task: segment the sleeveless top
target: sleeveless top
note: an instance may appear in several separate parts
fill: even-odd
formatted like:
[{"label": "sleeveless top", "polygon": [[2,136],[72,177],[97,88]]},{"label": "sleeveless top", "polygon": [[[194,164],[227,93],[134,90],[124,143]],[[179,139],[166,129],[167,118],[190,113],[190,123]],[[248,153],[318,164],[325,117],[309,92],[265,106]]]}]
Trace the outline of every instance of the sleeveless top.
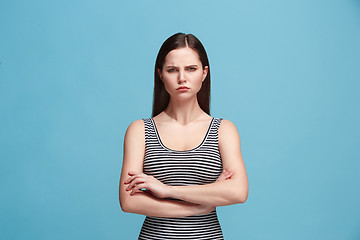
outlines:
[{"label": "sleeveless top", "polygon": [[[180,186],[187,185],[197,185],[208,184],[216,181],[223,169],[218,144],[218,131],[222,118],[212,118],[206,134],[201,144],[190,150],[184,151],[180,151],[169,149],[162,143],[154,121],[152,118],[143,119],[145,127],[145,153],[143,171],[146,175],[151,175],[166,185]],[[143,240],[185,239],[190,240],[219,240],[223,239],[223,234],[218,219],[216,209],[210,213],[185,217],[167,218],[146,216],[138,239]]]}]

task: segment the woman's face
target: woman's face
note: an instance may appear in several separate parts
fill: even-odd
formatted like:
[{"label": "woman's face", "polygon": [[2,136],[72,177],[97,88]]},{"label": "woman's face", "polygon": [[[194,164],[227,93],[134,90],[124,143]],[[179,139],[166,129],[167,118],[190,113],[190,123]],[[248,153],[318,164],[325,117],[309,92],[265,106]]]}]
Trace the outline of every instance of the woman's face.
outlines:
[{"label": "woman's face", "polygon": [[169,52],[166,57],[164,63],[162,71],[158,70],[160,77],[164,84],[165,88],[172,98],[174,97],[180,100],[184,100],[195,96],[201,88],[203,80],[204,81],[208,71],[208,66],[203,67],[201,62],[199,56],[196,51],[188,47],[184,47],[186,48],[175,49]]}]

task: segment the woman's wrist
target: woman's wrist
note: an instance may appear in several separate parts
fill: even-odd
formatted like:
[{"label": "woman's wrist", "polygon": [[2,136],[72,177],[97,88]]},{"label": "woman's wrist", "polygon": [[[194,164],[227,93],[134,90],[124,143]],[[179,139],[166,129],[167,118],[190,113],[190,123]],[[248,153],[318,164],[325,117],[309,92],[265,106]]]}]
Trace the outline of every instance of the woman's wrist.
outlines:
[{"label": "woman's wrist", "polygon": [[167,185],[166,188],[166,194],[167,198],[176,198],[175,195],[176,190],[176,186],[171,186]]}]

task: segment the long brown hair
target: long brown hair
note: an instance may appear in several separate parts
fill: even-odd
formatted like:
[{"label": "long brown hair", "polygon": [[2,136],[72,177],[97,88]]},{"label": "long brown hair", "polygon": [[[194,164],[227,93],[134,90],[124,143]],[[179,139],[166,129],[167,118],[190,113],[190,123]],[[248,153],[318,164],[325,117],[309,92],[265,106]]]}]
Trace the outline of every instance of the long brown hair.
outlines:
[{"label": "long brown hair", "polygon": [[168,105],[170,98],[170,96],[166,90],[157,70],[163,71],[162,70],[166,55],[172,50],[187,47],[189,47],[196,51],[198,54],[203,67],[208,66],[208,70],[207,75],[205,79],[202,84],[201,88],[197,95],[197,99],[200,106],[203,111],[210,115],[210,68],[208,58],[204,47],[197,37],[191,34],[177,33],[167,39],[162,45],[157,56],[155,67],[154,89],[153,102],[152,117],[156,116],[164,110],[165,110]]}]

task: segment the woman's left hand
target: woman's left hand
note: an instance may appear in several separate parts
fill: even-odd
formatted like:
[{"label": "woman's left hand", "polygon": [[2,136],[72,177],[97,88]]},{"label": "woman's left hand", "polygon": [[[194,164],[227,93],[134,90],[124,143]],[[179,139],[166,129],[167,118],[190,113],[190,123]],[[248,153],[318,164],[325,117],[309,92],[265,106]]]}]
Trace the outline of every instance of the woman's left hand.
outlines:
[{"label": "woman's left hand", "polygon": [[147,175],[143,173],[131,172],[127,173],[130,177],[123,183],[125,184],[129,184],[129,185],[126,189],[126,191],[131,191],[130,195],[133,195],[138,192],[142,192],[141,188],[142,189],[146,189],[150,191],[153,195],[159,198],[167,198],[168,196],[167,191],[168,193],[168,186],[162,183],[154,177],[152,176]]}]

